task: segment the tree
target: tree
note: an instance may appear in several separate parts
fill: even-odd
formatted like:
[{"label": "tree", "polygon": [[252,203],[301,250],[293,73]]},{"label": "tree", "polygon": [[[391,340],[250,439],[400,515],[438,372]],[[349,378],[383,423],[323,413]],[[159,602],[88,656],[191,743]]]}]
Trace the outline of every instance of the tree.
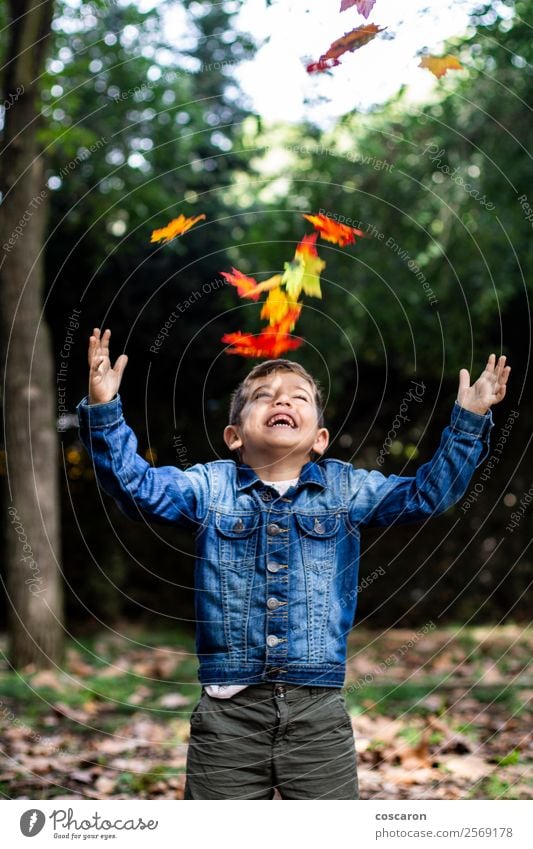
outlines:
[{"label": "tree", "polygon": [[10,21],[3,84],[5,119],[0,177],[2,196],[0,219],[4,242],[0,276],[1,341],[3,351],[4,423],[8,495],[10,506],[7,540],[7,591],[9,602],[9,661],[15,668],[30,664],[42,667],[59,662],[62,654],[62,590],[58,568],[59,533],[58,460],[55,407],[56,391],[49,329],[42,320],[43,264],[43,247],[49,193],[45,186],[43,157],[35,134],[40,121],[40,83],[49,44],[54,6],[53,0],[9,0]]}]

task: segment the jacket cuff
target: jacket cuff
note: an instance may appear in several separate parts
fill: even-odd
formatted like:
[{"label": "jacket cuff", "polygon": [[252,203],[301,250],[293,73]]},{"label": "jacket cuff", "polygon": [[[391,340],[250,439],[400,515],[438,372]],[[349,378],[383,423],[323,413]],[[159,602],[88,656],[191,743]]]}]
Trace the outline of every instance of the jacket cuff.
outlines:
[{"label": "jacket cuff", "polygon": [[492,428],[494,425],[492,413],[491,409],[484,415],[472,412],[464,408],[456,401],[455,401],[451,417],[451,427],[455,430],[470,434],[483,439],[488,437]]},{"label": "jacket cuff", "polygon": [[89,404],[88,396],[85,396],[79,403],[76,408],[80,427],[85,428],[106,427],[118,423],[122,416],[122,405],[119,393],[110,401],[105,403]]}]

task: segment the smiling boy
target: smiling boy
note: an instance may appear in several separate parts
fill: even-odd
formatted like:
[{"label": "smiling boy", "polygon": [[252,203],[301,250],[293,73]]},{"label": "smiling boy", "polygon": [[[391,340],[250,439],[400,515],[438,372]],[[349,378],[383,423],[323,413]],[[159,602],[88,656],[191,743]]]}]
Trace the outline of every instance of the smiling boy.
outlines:
[{"label": "smiling boy", "polygon": [[89,342],[89,395],[78,404],[80,436],[93,459],[98,481],[131,519],[169,523],[195,533],[196,553],[195,577],[196,641],[202,696],[192,712],[185,799],[272,799],[276,787],[283,799],[359,799],[354,738],[342,691],[345,676],[347,641],[356,610],[360,533],[363,527],[420,521],[442,512],[460,499],[488,447],[492,418],[490,407],[503,399],[510,370],[503,357],[490,356],[481,377],[471,386],[467,369],[460,372],[458,397],[434,457],[409,478],[353,468],[352,464],[322,457],[330,440],[322,415],[323,402],[319,384],[298,364],[288,360],[271,360],[258,364],[233,393],[224,441],[238,459],[219,460],[181,470],[173,466],[154,468],[136,453],[137,439],[124,420],[118,390],[128,357],[121,354],[112,369],[109,357],[109,332],[95,328]]}]

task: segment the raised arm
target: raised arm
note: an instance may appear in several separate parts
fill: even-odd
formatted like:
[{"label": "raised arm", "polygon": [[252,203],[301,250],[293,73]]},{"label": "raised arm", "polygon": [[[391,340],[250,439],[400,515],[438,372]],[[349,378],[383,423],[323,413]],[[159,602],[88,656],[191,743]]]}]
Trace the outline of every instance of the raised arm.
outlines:
[{"label": "raised arm", "polygon": [[500,357],[497,366],[495,357],[492,353],[480,378],[471,387],[467,369],[460,371],[458,397],[452,412],[450,423],[443,432],[439,447],[430,461],[420,466],[414,477],[391,475],[387,477],[376,471],[369,472],[348,468],[349,515],[352,525],[373,526],[415,522],[443,512],[459,500],[466,490],[476,467],[483,461],[489,451],[489,437],[493,422],[490,407],[503,399],[510,370],[505,364],[505,357]]},{"label": "raised arm", "polygon": [[110,331],[106,331],[101,343],[96,329],[89,341],[89,395],[82,399],[77,407],[80,438],[93,461],[96,478],[102,489],[114,498],[121,511],[136,521],[146,520],[186,527],[193,531],[198,530],[207,512],[209,501],[208,471],[204,465],[198,464],[184,471],[174,466],[153,467],[137,453],[137,439],[131,428],[126,424],[122,411],[121,397],[117,392],[127,359],[125,355],[120,356],[112,370],[109,358],[109,341]]}]

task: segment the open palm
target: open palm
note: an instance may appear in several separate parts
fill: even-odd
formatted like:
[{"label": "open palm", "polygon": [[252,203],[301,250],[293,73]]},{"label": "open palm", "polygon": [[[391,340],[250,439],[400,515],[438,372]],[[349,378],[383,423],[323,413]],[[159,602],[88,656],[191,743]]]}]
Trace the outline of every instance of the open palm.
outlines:
[{"label": "open palm", "polygon": [[90,337],[88,351],[89,373],[89,404],[105,403],[111,400],[118,391],[124,370],[127,364],[128,356],[124,354],[118,357],[114,367],[111,367],[109,352],[109,341],[111,334],[111,330],[107,328],[101,336],[99,328],[94,328],[93,333]]},{"label": "open palm", "polygon": [[511,368],[505,365],[506,357],[501,355],[496,363],[496,354],[490,354],[485,369],[474,384],[470,385],[470,375],[467,369],[461,369],[459,376],[459,385],[457,401],[462,407],[479,414],[485,414],[491,406],[500,402],[505,396],[507,383]]}]

